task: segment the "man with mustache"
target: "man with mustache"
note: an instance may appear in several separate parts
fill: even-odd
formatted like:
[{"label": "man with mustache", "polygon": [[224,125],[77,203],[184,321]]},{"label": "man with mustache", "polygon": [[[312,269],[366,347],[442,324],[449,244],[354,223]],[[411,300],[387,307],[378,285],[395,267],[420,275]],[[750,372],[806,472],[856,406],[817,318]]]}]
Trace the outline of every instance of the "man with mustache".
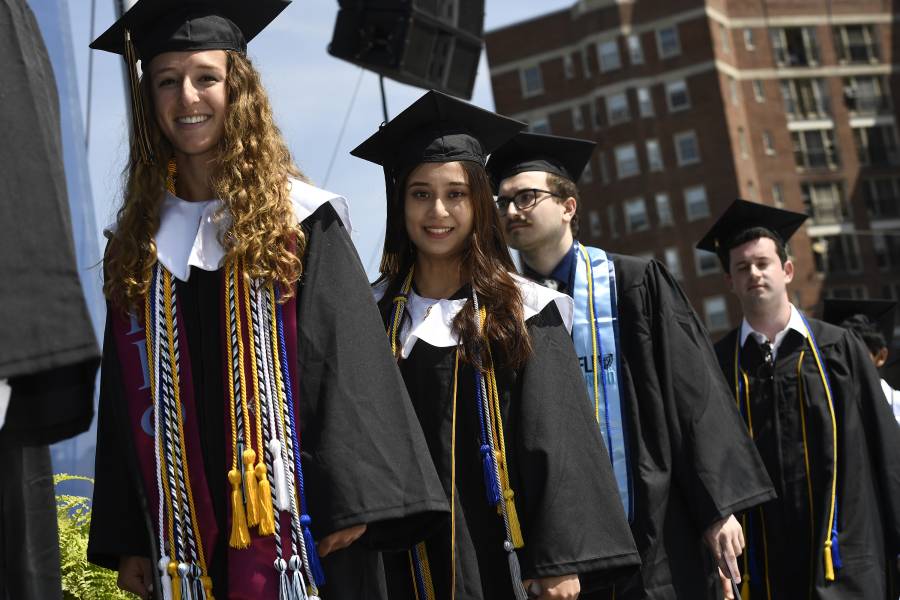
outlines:
[{"label": "man with mustache", "polygon": [[594,142],[524,132],[493,153],[487,166],[499,190],[497,203],[510,245],[520,251],[524,275],[573,296],[576,308],[573,338],[597,420],[613,466],[620,493],[643,564],[640,574],[605,591],[584,598],[653,599],[721,598],[716,565],[739,581],[738,557],[745,546],[741,529],[733,514],[773,498],[772,487],[749,437],[742,428],[705,331],[673,276],[657,261],[609,253],[577,243],[577,181],[593,151]]},{"label": "man with mustache", "polygon": [[740,302],[744,316],[743,323],[715,345],[718,358],[746,424],[778,493],[778,499],[742,515],[747,549],[742,567],[747,597],[874,600],[886,598],[890,569],[900,547],[900,431],[883,397],[877,372],[863,343],[847,330],[804,316],[789,300],[787,288],[796,273],[784,245],[808,216],[737,199],[696,246],[717,253],[724,268],[726,281]]}]

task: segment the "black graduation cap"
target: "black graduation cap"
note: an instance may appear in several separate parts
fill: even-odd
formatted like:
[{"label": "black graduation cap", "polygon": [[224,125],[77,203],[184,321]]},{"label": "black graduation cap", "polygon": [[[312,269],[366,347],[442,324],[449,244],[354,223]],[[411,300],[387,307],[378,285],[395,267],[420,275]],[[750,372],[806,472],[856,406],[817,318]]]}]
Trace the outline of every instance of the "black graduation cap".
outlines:
[{"label": "black graduation cap", "polygon": [[381,266],[381,273],[393,273],[400,268],[401,254],[409,250],[393,246],[403,225],[402,200],[396,190],[403,178],[417,165],[428,162],[439,163],[461,161],[469,161],[484,166],[487,155],[526,127],[525,123],[499,115],[435,90],[430,90],[353,150],[351,155],[380,165],[384,168],[387,202],[386,236]]},{"label": "black graduation cap", "polygon": [[696,248],[715,253],[722,259],[731,248],[730,244],[732,240],[745,231],[759,226],[765,229],[785,245],[790,238],[808,218],[806,214],[789,211],[754,202],[737,199],[724,212],[701,240],[696,244]]},{"label": "black graduation cap", "polygon": [[142,160],[150,163],[153,159],[136,68],[137,61],[147,62],[159,54],[172,51],[229,50],[245,53],[248,42],[258,34],[288,6],[291,0],[140,0],[108,29],[90,44],[90,48],[124,55],[129,72],[134,132]]},{"label": "black graduation cap", "polygon": [[874,327],[884,336],[887,345],[890,349],[895,326],[895,313],[898,303],[897,301],[888,299],[825,299],[823,313],[823,320],[831,324],[839,325],[849,318],[859,314],[865,316]]},{"label": "black graduation cap", "polygon": [[486,166],[496,187],[504,179],[523,172],[540,171],[560,176],[573,182],[577,182],[591,158],[596,142],[588,140],[526,132],[522,132],[492,153]]}]

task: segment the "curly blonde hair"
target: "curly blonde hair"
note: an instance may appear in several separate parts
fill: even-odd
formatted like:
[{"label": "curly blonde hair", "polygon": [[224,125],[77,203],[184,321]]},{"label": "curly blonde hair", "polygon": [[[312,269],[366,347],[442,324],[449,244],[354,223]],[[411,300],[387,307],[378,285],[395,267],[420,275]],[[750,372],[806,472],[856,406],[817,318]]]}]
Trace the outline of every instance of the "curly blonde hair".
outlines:
[{"label": "curly blonde hair", "polygon": [[[211,188],[224,204],[219,216],[228,215],[232,222],[220,239],[226,254],[225,261],[239,260],[246,277],[274,283],[279,287],[284,299],[289,298],[302,272],[302,259],[306,240],[294,214],[289,196],[289,178],[307,180],[296,166],[273,118],[271,107],[258,72],[247,57],[237,52],[227,51],[226,85],[228,104],[223,135],[212,171]],[[104,294],[112,304],[126,309],[137,307],[149,291],[152,270],[157,261],[154,234],[158,230],[167,174],[167,161],[159,158],[173,156],[173,149],[155,122],[149,78],[144,76],[141,86],[144,103],[149,107],[147,125],[155,160],[150,164],[141,162],[136,146],[132,144],[129,166],[126,170],[124,200],[117,214],[117,227],[108,244],[104,261]]]}]

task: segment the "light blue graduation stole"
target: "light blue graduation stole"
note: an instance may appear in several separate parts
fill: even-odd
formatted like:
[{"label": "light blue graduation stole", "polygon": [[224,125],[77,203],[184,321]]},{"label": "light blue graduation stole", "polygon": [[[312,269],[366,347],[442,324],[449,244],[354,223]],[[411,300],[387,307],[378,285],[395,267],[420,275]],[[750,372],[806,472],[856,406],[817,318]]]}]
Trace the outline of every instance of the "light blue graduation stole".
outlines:
[{"label": "light blue graduation stole", "polygon": [[620,379],[619,332],[614,262],[601,249],[583,246],[575,242],[575,275],[572,293],[575,305],[573,339],[597,421],[611,460],[621,500],[630,522],[633,515],[632,490],[628,460],[625,426],[619,385]]}]

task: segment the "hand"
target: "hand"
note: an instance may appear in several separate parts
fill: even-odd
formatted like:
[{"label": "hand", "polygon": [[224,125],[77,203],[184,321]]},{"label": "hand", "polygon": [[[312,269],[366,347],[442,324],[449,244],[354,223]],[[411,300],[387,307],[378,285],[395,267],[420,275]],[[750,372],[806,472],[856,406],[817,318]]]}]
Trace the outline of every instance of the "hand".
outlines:
[{"label": "hand", "polygon": [[347,547],[363,535],[367,528],[366,524],[361,524],[330,534],[317,544],[319,556],[323,557],[334,551],[342,549]]},{"label": "hand", "polygon": [[[523,585],[529,593],[529,597],[537,598],[537,600],[574,600],[578,598],[580,591],[580,582],[577,574],[555,577],[550,577],[527,580],[523,581]],[[539,588],[540,592],[536,596],[531,593],[533,586]]]},{"label": "hand", "polygon": [[154,580],[151,561],[147,557],[126,556],[120,558],[118,570],[117,586],[122,590],[133,593],[143,600],[149,600],[152,596],[152,585]]},{"label": "hand", "polygon": [[732,587],[732,583],[730,579],[726,576],[720,568],[717,568],[718,573],[723,592],[724,600],[735,600]]},{"label": "hand", "polygon": [[704,540],[709,547],[717,561],[719,567],[724,574],[730,574],[734,579],[735,583],[741,583],[741,574],[736,558],[742,554],[745,544],[741,526],[732,514],[725,518],[712,524],[704,533]]}]

